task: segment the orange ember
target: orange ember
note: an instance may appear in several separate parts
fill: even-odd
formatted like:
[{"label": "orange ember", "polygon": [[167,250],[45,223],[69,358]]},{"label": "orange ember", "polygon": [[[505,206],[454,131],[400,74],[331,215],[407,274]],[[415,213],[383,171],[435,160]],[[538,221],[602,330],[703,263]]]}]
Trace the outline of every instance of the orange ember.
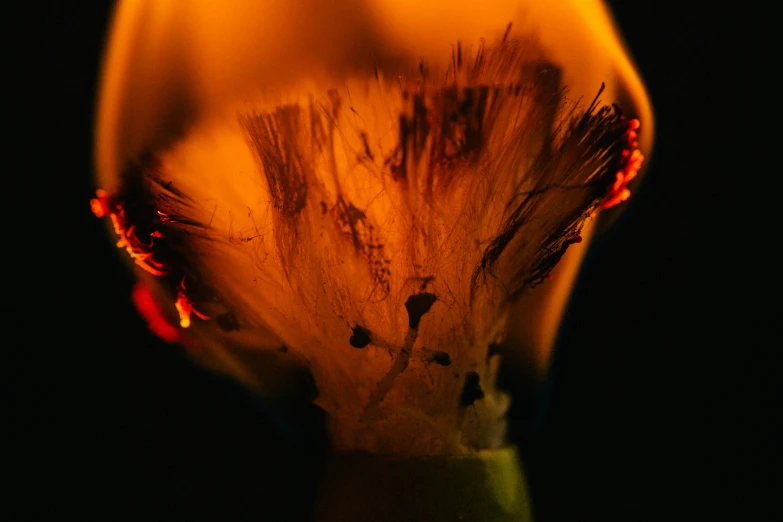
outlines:
[{"label": "orange ember", "polygon": [[628,129],[626,133],[627,147],[622,152],[623,165],[621,169],[616,172],[616,180],[609,190],[606,196],[600,203],[601,209],[607,209],[612,207],[629,198],[631,193],[627,186],[630,181],[634,179],[641,167],[644,157],[638,148],[638,144],[637,140],[640,123],[639,119],[633,119],[628,122]]},{"label": "orange ember", "polygon": [[[92,211],[97,218],[110,217],[115,231],[120,239],[115,245],[126,250],[135,263],[151,275],[160,277],[170,275],[166,264],[155,258],[154,239],[161,239],[165,236],[158,229],[149,232],[149,242],[142,241],[135,232],[135,228],[127,219],[123,205],[118,199],[108,195],[106,191],[98,189],[96,193],[96,197],[90,201]],[[176,342],[180,340],[177,333],[164,317],[151,292],[146,286],[141,284],[134,288],[132,297],[138,311],[147,322],[151,330],[163,340],[169,342]],[[191,314],[205,321],[212,318],[195,310],[185,288],[185,278],[179,284],[175,306],[180,317],[180,325],[187,329],[191,324]],[[158,214],[162,222],[170,221],[170,217],[158,210]]]},{"label": "orange ember", "polygon": [[95,192],[97,197],[90,201],[92,212],[99,218],[109,216],[113,224],[115,232],[120,238],[116,246],[125,249],[136,264],[152,275],[159,276],[166,275],[168,271],[163,263],[154,259],[153,240],[163,236],[158,230],[150,234],[150,240],[148,244],[141,241],[135,233],[133,225],[127,222],[124,209],[122,203],[111,197],[104,191],[99,189]]},{"label": "orange ember", "polygon": [[203,320],[208,320],[212,318],[201,313],[195,309],[186,291],[184,278],[180,283],[177,294],[177,299],[175,305],[180,317],[180,325],[184,328],[188,328],[191,324],[191,314]]}]

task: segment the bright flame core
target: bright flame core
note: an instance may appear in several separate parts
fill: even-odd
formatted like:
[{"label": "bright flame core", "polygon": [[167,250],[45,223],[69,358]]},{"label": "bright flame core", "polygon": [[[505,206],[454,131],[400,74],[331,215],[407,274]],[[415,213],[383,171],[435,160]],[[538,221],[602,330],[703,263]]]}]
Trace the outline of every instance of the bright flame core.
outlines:
[{"label": "bright flame core", "polygon": [[[390,259],[379,259],[407,277],[391,286],[388,307],[367,309],[361,300],[378,301],[375,286],[384,279],[372,271],[368,277],[361,266],[338,249],[340,230],[318,234],[319,226],[308,223],[308,238],[325,257],[289,267],[275,251],[300,250],[295,241],[289,243],[276,215],[298,209],[298,199],[275,198],[276,190],[292,192],[290,183],[297,175],[284,157],[321,146],[292,127],[297,119],[277,109],[289,105],[326,108],[325,94],[331,87],[345,90],[353,119],[342,116],[336,129],[366,129],[379,151],[393,149],[390,131],[397,115],[409,110],[399,92],[390,92],[389,72],[409,72],[433,63],[433,77],[459,41],[474,49],[502,34],[508,23],[531,40],[530,59],[550,63],[560,71],[570,100],[591,100],[602,82],[607,86],[600,98],[620,103],[628,115],[644,122],[639,149],[649,154],[652,132],[651,110],[640,81],[602,4],[595,2],[495,2],[491,8],[469,1],[430,2],[423,7],[413,0],[262,2],[236,2],[231,9],[219,8],[213,1],[120,2],[116,13],[106,58],[99,108],[96,157],[99,184],[112,194],[122,190],[122,173],[145,153],[159,154],[164,179],[189,196],[197,209],[187,217],[201,220],[240,248],[214,246],[201,252],[194,264],[208,273],[234,306],[262,318],[230,341],[204,328],[198,334],[223,356],[227,370],[251,382],[242,363],[226,354],[228,344],[254,346],[283,342],[312,366],[322,403],[340,425],[332,431],[339,449],[425,453],[457,453],[466,441],[460,430],[471,429],[470,448],[502,445],[501,417],[507,401],[492,385],[497,359],[476,373],[473,368],[484,363],[487,345],[497,340],[505,315],[491,292],[483,296],[482,306],[471,308],[459,299],[468,295],[471,261],[418,252],[422,265],[395,265],[395,258],[408,259],[405,214],[399,207],[418,208],[425,203],[414,194],[401,196],[354,164],[354,151],[371,148],[360,132],[334,137],[331,159],[327,154],[310,166],[319,172],[341,172],[333,176],[321,175],[302,201],[320,194],[324,217],[331,214],[372,260],[373,228],[350,220],[358,212],[385,231]],[[527,293],[524,323],[543,353],[547,352],[582,254],[570,251],[554,273],[554,281]],[[440,303],[450,291],[442,281],[458,284],[452,309],[430,302],[420,328],[411,326],[410,290],[432,274],[436,277],[421,285],[419,296],[436,289]],[[453,338],[449,347],[425,324],[457,324],[454,314],[469,318],[471,339]],[[419,404],[414,396],[429,394],[447,398],[473,393],[476,421],[452,405]],[[360,338],[364,322],[373,326],[373,349],[344,352],[347,328]],[[182,280],[175,299],[182,327],[191,326],[190,312],[206,319],[191,303]],[[427,366],[452,350],[454,382]],[[450,233],[442,224],[431,224],[429,234],[444,238],[437,248],[462,248]],[[476,223],[497,228],[502,220],[502,202],[490,201],[502,188],[487,191],[486,205],[498,207],[498,215]],[[449,201],[457,203],[482,190],[468,181],[455,187]],[[467,227],[460,208],[443,207],[444,222]],[[379,417],[385,396],[396,402],[397,421]],[[129,252],[149,264],[148,252],[122,236]],[[356,291],[348,308],[337,311],[341,288]],[[623,172],[635,174],[640,158],[630,148]],[[287,177],[270,179],[271,162],[286,162]],[[620,171],[611,197],[618,200],[628,197]],[[469,392],[465,375],[480,374],[482,386]],[[314,272],[292,286],[290,270]],[[532,115],[540,110],[528,101],[519,106]],[[517,147],[534,149],[537,134]],[[261,301],[251,286],[263,285],[266,293]],[[366,87],[374,69],[379,89]],[[312,293],[322,282],[324,298]],[[432,265],[433,259],[449,261],[450,265]],[[295,151],[282,142],[298,142]]]}]

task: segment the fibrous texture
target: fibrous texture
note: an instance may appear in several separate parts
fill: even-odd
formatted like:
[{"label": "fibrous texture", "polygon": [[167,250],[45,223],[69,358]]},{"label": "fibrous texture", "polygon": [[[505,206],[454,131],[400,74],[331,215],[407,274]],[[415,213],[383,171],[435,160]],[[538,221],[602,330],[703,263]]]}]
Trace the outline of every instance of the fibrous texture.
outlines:
[{"label": "fibrous texture", "polygon": [[[625,120],[618,108],[601,104],[601,85],[594,100],[570,100],[557,68],[546,61],[532,42],[507,32],[494,43],[467,48],[457,43],[443,62],[401,71],[372,68],[321,90],[311,86],[254,100],[194,126],[181,141],[128,167],[122,193],[97,199],[97,209],[124,223],[125,243],[142,268],[152,267],[176,296],[182,327],[194,322],[212,346],[240,346],[243,351],[273,349],[309,368],[317,388],[316,402],[330,414],[333,442],[338,449],[402,453],[453,453],[502,445],[506,397],[493,386],[499,362],[488,347],[502,339],[507,307],[516,296],[543,281],[571,243],[579,242],[581,226],[598,210],[627,198],[627,185],[642,161],[634,143],[638,122]],[[235,369],[247,365],[245,359],[225,351]]]}]

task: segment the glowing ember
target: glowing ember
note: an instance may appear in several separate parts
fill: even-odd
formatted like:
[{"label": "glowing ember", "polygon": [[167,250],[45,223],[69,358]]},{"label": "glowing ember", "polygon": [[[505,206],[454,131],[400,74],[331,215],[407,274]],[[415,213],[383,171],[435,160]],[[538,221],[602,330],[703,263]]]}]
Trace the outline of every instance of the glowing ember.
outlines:
[{"label": "glowing ember", "polygon": [[183,279],[180,283],[177,293],[177,299],[175,305],[180,317],[180,326],[187,329],[191,323],[191,314],[192,314],[203,320],[208,320],[212,318],[201,313],[194,308],[187,293],[185,286],[185,280]]},{"label": "glowing ember", "polygon": [[150,330],[156,335],[163,340],[170,343],[181,342],[180,331],[167,320],[163,311],[148,286],[142,283],[138,283],[133,287],[132,294],[132,299],[135,306],[140,315],[146,322]]},{"label": "glowing ember", "polygon": [[135,227],[127,222],[123,204],[111,197],[104,190],[97,190],[95,199],[90,200],[91,208],[96,217],[102,217],[109,216],[113,224],[115,232],[120,238],[115,246],[125,249],[136,264],[152,275],[162,276],[167,274],[166,266],[154,258],[154,248],[153,239],[163,237],[159,231],[153,231],[149,236],[149,241],[145,243],[136,235]]},{"label": "glowing ember", "polygon": [[640,124],[639,119],[631,119],[628,124],[628,130],[626,133],[627,147],[622,152],[622,165],[621,169],[617,171],[615,181],[611,186],[607,194],[600,204],[600,207],[604,209],[610,208],[629,198],[631,193],[627,186],[630,181],[634,179],[641,167],[644,157],[638,149],[637,134]]}]

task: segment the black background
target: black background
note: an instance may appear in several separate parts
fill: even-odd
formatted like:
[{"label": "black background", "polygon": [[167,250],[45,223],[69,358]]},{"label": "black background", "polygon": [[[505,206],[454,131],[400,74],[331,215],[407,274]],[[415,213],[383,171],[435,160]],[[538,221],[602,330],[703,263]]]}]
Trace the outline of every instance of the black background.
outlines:
[{"label": "black background", "polygon": [[[772,424],[779,413],[779,392],[772,388],[780,368],[764,361],[773,343],[758,344],[744,315],[761,315],[759,301],[740,297],[738,288],[770,289],[752,257],[765,257],[768,247],[748,248],[740,204],[758,191],[748,158],[755,154],[738,144],[753,128],[741,120],[759,106],[741,95],[740,88],[752,74],[738,16],[678,2],[613,2],[617,18],[650,91],[657,119],[656,147],[645,179],[620,222],[599,240],[589,257],[565,323],[550,384],[534,417],[526,407],[513,410],[513,439],[523,449],[538,520],[662,520],[736,514],[743,520],[774,519],[767,509],[774,477]],[[110,12],[109,3],[38,2],[10,47],[20,67],[6,82],[18,91],[6,104],[22,112],[7,123],[12,134],[5,215],[10,216],[5,251],[8,298],[3,306],[7,394],[10,404],[8,460],[20,464],[7,469],[18,491],[13,505],[19,518],[55,519],[74,512],[80,519],[123,520],[284,520],[272,512],[301,513],[308,511],[322,438],[313,427],[285,432],[253,397],[236,386],[191,366],[179,350],[151,337],[129,301],[130,279],[101,223],[91,215],[88,202],[92,194],[92,130],[99,61]]]}]

